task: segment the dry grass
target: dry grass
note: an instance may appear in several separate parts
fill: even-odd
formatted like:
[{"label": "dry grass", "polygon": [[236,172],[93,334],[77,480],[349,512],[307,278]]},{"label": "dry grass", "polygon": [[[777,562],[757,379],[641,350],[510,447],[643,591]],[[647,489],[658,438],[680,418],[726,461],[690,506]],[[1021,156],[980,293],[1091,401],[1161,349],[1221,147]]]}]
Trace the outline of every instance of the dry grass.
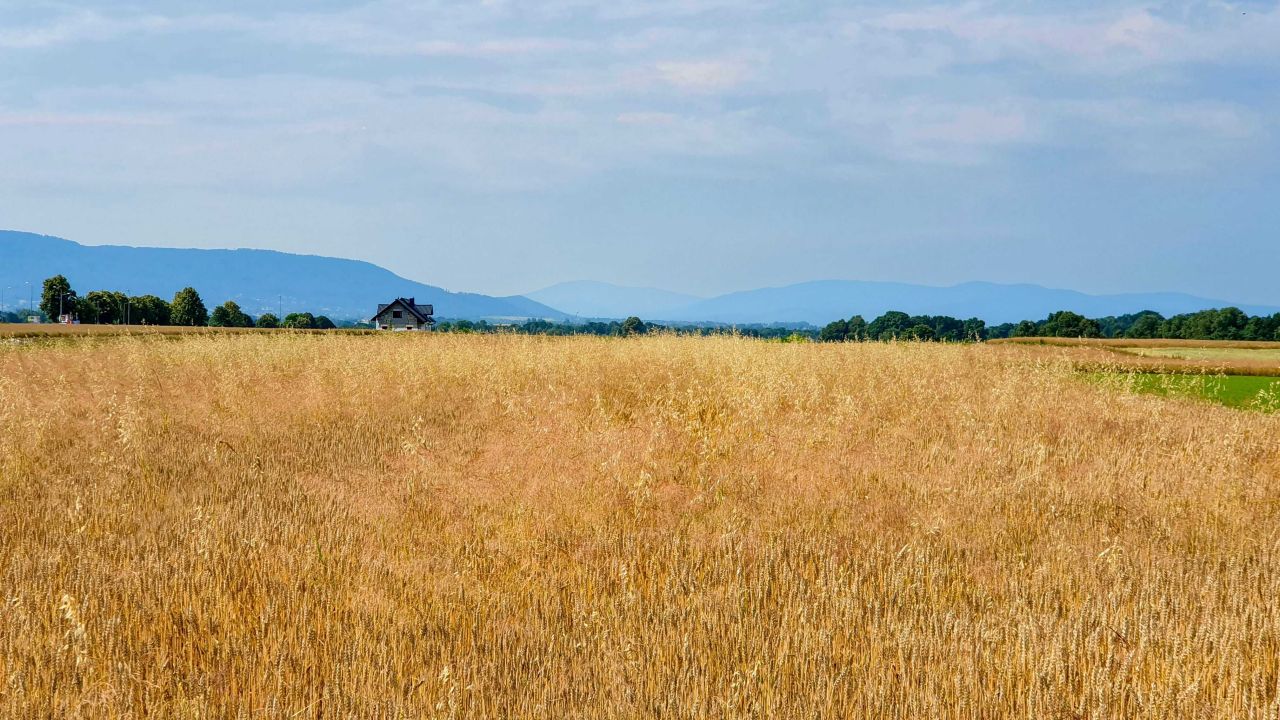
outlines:
[{"label": "dry grass", "polygon": [[1152,348],[1211,348],[1234,349],[1280,349],[1280,341],[1237,341],[1215,340],[1098,338],[1020,337],[995,339],[988,342],[995,344],[1030,345],[1044,345],[1068,347]]},{"label": "dry grass", "polygon": [[239,328],[217,328],[201,327],[93,324],[71,325],[52,323],[0,323],[0,338],[58,338],[119,336],[124,335],[141,336],[201,334],[237,332],[253,332],[253,329]]},{"label": "dry grass", "polygon": [[0,715],[6,717],[909,718],[1276,717],[1280,679],[1280,418],[1202,404],[1123,394],[1075,378],[1070,361],[1017,348],[912,344],[780,345],[725,338],[554,339],[511,336],[239,334],[0,347]]},{"label": "dry grass", "polygon": [[293,333],[367,333],[373,330],[348,329],[308,330],[191,326],[167,326],[95,324],[68,325],[54,323],[0,323],[0,339],[88,339],[121,336],[143,336],[208,335],[249,333],[266,334],[282,332]]},{"label": "dry grass", "polygon": [[1272,348],[1248,348],[1214,347],[1187,347],[1163,348],[1159,347],[1143,348],[1124,348],[1125,352],[1150,357],[1172,358],[1209,361],[1233,361],[1268,362],[1280,368],[1280,346]]},{"label": "dry grass", "polygon": [[[1280,364],[1277,360],[1280,344],[1215,341],[1154,341],[1146,345],[1135,345],[1138,341],[1115,341],[1065,340],[1061,342],[1042,342],[1020,343],[994,341],[990,344],[994,349],[1020,352],[1049,361],[1056,358],[1072,362],[1079,370],[1103,372],[1113,371],[1188,374],[1280,376]],[[1176,345],[1159,344],[1170,342],[1183,343]]]}]

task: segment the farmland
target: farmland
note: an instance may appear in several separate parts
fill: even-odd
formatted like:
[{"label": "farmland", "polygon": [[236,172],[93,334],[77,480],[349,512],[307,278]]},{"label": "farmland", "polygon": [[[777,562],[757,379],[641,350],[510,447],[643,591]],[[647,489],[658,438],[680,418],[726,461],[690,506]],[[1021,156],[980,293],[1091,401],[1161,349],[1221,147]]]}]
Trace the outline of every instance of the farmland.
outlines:
[{"label": "farmland", "polygon": [[0,717],[630,717],[1274,717],[1280,710],[1280,442],[1280,417],[1082,379],[1098,363],[1205,363],[1205,359],[1151,358],[1103,347],[897,343],[777,344],[729,337],[557,338],[514,336],[189,332],[0,345]]},{"label": "farmland", "polygon": [[1219,361],[1270,361],[1280,366],[1280,347],[1243,348],[1239,347],[1218,347],[1210,346],[1180,347],[1145,347],[1125,348],[1125,351],[1148,357],[1167,357],[1194,360]]},{"label": "farmland", "polygon": [[1265,412],[1280,411],[1280,377],[1241,375],[1206,375],[1175,373],[1092,373],[1089,377],[1121,391],[1154,394],[1163,396],[1197,398],[1229,406]]}]

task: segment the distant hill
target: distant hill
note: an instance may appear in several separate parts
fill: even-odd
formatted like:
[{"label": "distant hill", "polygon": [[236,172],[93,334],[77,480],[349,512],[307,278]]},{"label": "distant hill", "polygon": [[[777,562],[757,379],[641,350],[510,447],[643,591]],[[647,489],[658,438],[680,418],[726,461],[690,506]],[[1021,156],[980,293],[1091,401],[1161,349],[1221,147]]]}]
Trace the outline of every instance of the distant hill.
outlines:
[{"label": "distant hill", "polygon": [[101,289],[119,290],[134,295],[151,293],[167,299],[184,286],[195,287],[209,307],[233,299],[252,315],[268,312],[306,311],[339,319],[364,319],[372,315],[378,304],[398,296],[415,297],[419,304],[434,304],[437,317],[473,319],[567,318],[565,313],[521,296],[495,297],[472,293],[457,293],[405,279],[385,269],[363,261],[250,249],[221,250],[106,246],[86,246],[65,239],[15,231],[0,231],[0,287],[15,288],[6,291],[6,301],[11,307],[17,297],[26,298],[24,283],[32,282],[38,300],[42,279],[62,273],[79,293]]},{"label": "distant hill", "polygon": [[1251,314],[1280,313],[1280,308],[1241,304],[1177,293],[1094,295],[1027,284],[1009,285],[975,281],[945,288],[904,283],[828,280],[737,292],[673,307],[644,309],[645,295],[633,300],[628,288],[619,288],[610,296],[605,291],[614,286],[592,284],[589,299],[578,302],[582,307],[557,306],[551,294],[532,294],[547,304],[586,315],[609,317],[641,316],[644,320],[744,324],[783,322],[807,322],[818,325],[859,313],[869,320],[892,309],[914,314],[947,315],[962,318],[977,317],[993,324],[1046,317],[1051,312],[1067,309],[1092,317],[1131,313],[1150,309],[1168,315],[1234,305]]},{"label": "distant hill", "polygon": [[438,318],[513,320],[532,318],[566,320],[574,317],[621,318],[632,315],[655,321],[745,324],[806,322],[818,325],[859,313],[869,320],[891,309],[916,314],[980,317],[991,324],[1041,318],[1064,308],[1095,318],[1150,309],[1168,315],[1233,305],[1253,315],[1280,312],[1280,308],[1243,304],[1176,293],[1097,295],[1025,284],[1017,285],[971,282],[945,288],[901,283],[831,280],[736,292],[707,299],[651,288],[627,287],[588,281],[564,283],[522,296],[495,297],[472,293],[457,293],[405,279],[381,267],[362,261],[252,249],[220,250],[81,245],[65,239],[15,231],[0,231],[0,284],[9,307],[26,298],[25,283],[31,282],[38,298],[41,280],[61,272],[79,293],[106,288],[136,295],[149,293],[168,298],[187,284],[197,289],[209,307],[233,299],[249,313],[305,311],[341,319],[369,318],[378,303],[397,296],[415,297],[420,304],[434,304]]},{"label": "distant hill", "polygon": [[1097,295],[1027,284],[1008,285],[982,282],[971,282],[949,287],[937,287],[899,283],[832,280],[809,282],[782,287],[735,292],[695,303],[680,309],[666,320],[700,320],[735,323],[789,321],[805,321],[822,324],[859,313],[869,320],[889,310],[899,310],[911,314],[948,315],[960,318],[978,317],[992,324],[1030,319],[1040,319],[1057,310],[1071,310],[1090,317],[1098,317],[1152,310],[1168,315],[1234,305],[1252,314],[1272,314],[1280,308],[1246,305],[1176,293]]},{"label": "distant hill", "polygon": [[660,317],[701,300],[699,297],[659,289],[622,286],[593,281],[576,281],[562,283],[530,293],[525,293],[526,297],[577,316],[596,318],[623,318],[634,315],[649,318]]}]

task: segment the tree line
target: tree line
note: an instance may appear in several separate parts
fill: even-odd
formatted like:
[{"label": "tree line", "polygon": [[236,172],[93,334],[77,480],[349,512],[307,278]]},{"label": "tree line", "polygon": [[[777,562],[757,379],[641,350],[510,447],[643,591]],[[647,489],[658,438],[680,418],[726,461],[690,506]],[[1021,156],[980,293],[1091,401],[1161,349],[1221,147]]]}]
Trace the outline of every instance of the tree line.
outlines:
[{"label": "tree line", "polygon": [[1280,314],[1252,316],[1235,307],[1228,307],[1175,315],[1166,317],[1155,311],[1150,311],[1092,319],[1067,311],[1058,312],[1039,322],[1025,321],[992,327],[990,337],[1075,337],[1098,338],[1275,341],[1280,340]]},{"label": "tree line", "polygon": [[508,333],[557,336],[586,335],[609,337],[626,337],[660,332],[681,335],[732,335],[782,341],[808,340],[816,338],[817,330],[803,325],[778,324],[739,326],[715,325],[677,325],[671,326],[645,321],[638,317],[632,316],[620,321],[591,321],[579,323],[566,323],[535,319],[516,324],[494,324],[486,321],[454,320],[444,320],[436,323],[435,332],[474,333]]},{"label": "tree line", "polygon": [[39,311],[47,321],[67,317],[84,324],[111,324],[310,329],[331,329],[337,326],[328,317],[314,315],[308,312],[287,314],[283,319],[272,313],[265,313],[255,318],[244,312],[236,302],[229,300],[209,311],[198,292],[192,286],[181,289],[168,301],[151,294],[135,296],[112,290],[94,290],[81,296],[73,289],[65,276],[57,275],[43,281]]},{"label": "tree line", "polygon": [[974,318],[963,320],[947,316],[910,316],[902,312],[890,311],[868,323],[861,315],[829,323],[818,332],[817,340],[825,342],[891,340],[973,342],[999,338],[1028,337],[1098,338],[1280,341],[1280,313],[1269,316],[1250,316],[1238,308],[1228,307],[1166,317],[1154,311],[1148,311],[1093,319],[1068,310],[1054,312],[1041,321],[1026,320],[987,327],[984,321]]},{"label": "tree line", "polygon": [[822,342],[907,340],[960,342],[986,340],[988,333],[985,322],[977,318],[962,320],[948,316],[912,316],[900,311],[889,311],[868,323],[860,314],[846,320],[838,320],[828,324],[819,331],[817,339]]},{"label": "tree line", "polygon": [[[1038,321],[1028,320],[989,326],[979,318],[960,319],[943,315],[914,315],[892,310],[868,322],[860,315],[832,322],[819,329],[804,325],[781,324],[732,326],[706,324],[670,326],[648,323],[635,316],[619,321],[596,321],[574,324],[532,319],[520,324],[492,324],[486,321],[446,320],[436,324],[436,331],[463,333],[510,332],[543,335],[588,335],[620,337],[660,332],[690,335],[730,334],[780,341],[815,340],[823,342],[905,340],[953,342],[978,342],[996,338],[1033,337],[1280,341],[1280,314],[1252,316],[1233,306],[1165,317],[1154,310],[1092,319],[1065,309]],[[310,329],[331,329],[337,326],[330,318],[305,312],[288,314],[282,319],[269,312],[253,318],[231,299],[209,311],[195,288],[182,288],[168,301],[154,295],[130,296],[117,291],[97,290],[79,296],[64,276],[56,275],[43,282],[39,311],[47,320],[69,315],[80,323]],[[27,313],[0,313],[0,321],[21,322]]]}]

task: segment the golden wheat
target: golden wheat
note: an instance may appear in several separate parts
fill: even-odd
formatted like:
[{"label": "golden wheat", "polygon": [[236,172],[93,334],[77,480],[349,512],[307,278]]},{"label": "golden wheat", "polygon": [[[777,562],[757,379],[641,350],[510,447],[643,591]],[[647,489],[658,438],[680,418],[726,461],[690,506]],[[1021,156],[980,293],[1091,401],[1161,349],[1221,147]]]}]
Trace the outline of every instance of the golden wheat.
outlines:
[{"label": "golden wheat", "polygon": [[771,344],[731,338],[555,339],[514,336],[243,334],[116,338],[0,348],[0,714],[6,717],[699,718],[1276,717],[1280,710],[1280,417],[1127,394],[1076,379],[1070,360],[1011,346]]}]

